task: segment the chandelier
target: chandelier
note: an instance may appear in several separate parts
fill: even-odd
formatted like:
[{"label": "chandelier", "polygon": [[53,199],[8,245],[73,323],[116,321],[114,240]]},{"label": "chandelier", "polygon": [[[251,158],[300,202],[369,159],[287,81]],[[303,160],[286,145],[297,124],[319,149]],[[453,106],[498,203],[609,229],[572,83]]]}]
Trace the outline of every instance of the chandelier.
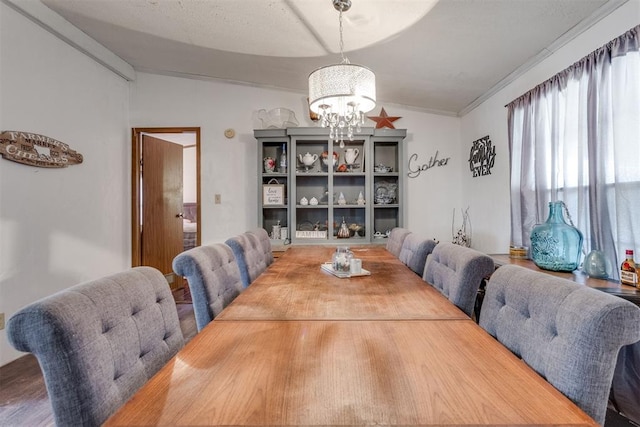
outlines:
[{"label": "chandelier", "polygon": [[359,133],[365,119],[365,114],[375,107],[376,94],[375,85],[375,75],[371,70],[363,66],[351,64],[344,54],[342,14],[350,9],[351,5],[351,0],[333,0],[334,8],[339,11],[340,52],[342,59],[341,63],[318,68],[309,75],[309,107],[312,112],[318,114],[321,126],[330,128],[330,138],[339,143],[343,149],[345,133],[348,140],[353,140],[354,131]]}]

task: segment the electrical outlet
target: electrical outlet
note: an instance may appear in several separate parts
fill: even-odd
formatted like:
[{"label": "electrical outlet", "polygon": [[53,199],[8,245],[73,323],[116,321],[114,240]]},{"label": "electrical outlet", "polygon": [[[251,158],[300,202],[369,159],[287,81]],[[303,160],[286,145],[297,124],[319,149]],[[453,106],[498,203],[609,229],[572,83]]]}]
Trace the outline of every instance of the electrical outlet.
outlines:
[{"label": "electrical outlet", "polygon": [[215,194],[215,204],[221,204],[221,195],[219,194]]},{"label": "electrical outlet", "polygon": [[3,330],[5,327],[5,315],[4,313],[0,313],[0,330]]}]

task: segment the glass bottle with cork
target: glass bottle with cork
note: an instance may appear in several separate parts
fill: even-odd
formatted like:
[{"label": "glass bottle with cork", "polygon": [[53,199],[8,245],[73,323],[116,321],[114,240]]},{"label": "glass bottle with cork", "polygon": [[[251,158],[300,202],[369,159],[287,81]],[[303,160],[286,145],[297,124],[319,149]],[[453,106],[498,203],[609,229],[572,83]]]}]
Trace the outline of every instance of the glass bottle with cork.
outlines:
[{"label": "glass bottle with cork", "polygon": [[287,173],[287,158],[286,147],[286,143],[282,145],[282,152],[280,156],[279,167],[279,172],[282,173]]},{"label": "glass bottle with cork", "polygon": [[626,259],[622,263],[620,269],[620,275],[621,283],[624,284],[634,286],[638,286],[638,276],[635,262],[634,261],[634,251],[631,249],[626,249]]}]

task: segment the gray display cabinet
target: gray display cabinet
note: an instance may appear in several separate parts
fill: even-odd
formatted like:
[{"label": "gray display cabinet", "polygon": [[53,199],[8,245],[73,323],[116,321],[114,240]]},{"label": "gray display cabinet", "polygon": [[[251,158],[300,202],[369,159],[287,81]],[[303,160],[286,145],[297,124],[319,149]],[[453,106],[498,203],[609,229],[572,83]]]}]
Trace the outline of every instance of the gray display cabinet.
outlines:
[{"label": "gray display cabinet", "polygon": [[[405,168],[407,162],[403,143],[407,131],[403,129],[377,129],[371,137],[371,149],[373,156],[373,165],[370,182],[373,195],[373,201],[370,213],[374,232],[385,233],[395,227],[404,227],[406,197],[407,175]],[[374,240],[379,239],[372,234]]]},{"label": "gray display cabinet", "polygon": [[[379,236],[394,227],[403,226],[406,183],[404,141],[406,130],[365,128],[354,136],[353,141],[346,140],[343,148],[329,138],[329,130],[325,128],[290,128],[258,130],[253,131],[258,143],[260,175],[259,208],[259,224],[271,234],[272,227],[279,219],[282,226],[288,226],[288,236],[293,244],[361,244],[386,241],[384,237]],[[283,207],[264,204],[264,186],[274,179],[285,184],[286,202]],[[278,158],[284,143],[287,149],[288,163],[287,173],[265,171],[263,159],[267,157]],[[344,219],[350,231],[350,238],[338,238],[338,231]],[[332,165],[332,152],[337,156],[336,165]]]},{"label": "gray display cabinet", "polygon": [[[258,203],[258,213],[259,225],[268,232],[275,244],[284,243],[283,236],[272,236],[273,225],[279,225],[289,233],[290,216],[289,199],[290,186],[288,169],[289,163],[289,138],[286,133],[286,129],[267,129],[263,130],[255,130],[254,134],[258,143]],[[287,152],[287,172],[283,171],[280,166],[280,159],[284,146]],[[275,167],[273,171],[265,169],[265,159],[269,157],[275,160]],[[269,196],[268,189],[273,189],[276,194]],[[282,195],[281,204],[278,197],[280,189]]]}]

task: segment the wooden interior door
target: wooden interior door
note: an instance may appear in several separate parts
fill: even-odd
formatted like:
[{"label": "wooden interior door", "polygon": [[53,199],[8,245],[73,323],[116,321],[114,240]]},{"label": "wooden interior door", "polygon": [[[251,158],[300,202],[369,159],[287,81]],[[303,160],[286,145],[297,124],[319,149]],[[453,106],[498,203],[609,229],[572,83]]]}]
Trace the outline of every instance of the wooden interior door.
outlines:
[{"label": "wooden interior door", "polygon": [[141,257],[142,265],[155,267],[167,276],[172,289],[179,285],[175,279],[172,269],[172,261],[183,249],[183,221],[182,217],[183,195],[183,146],[146,135],[142,135],[142,194]]}]

